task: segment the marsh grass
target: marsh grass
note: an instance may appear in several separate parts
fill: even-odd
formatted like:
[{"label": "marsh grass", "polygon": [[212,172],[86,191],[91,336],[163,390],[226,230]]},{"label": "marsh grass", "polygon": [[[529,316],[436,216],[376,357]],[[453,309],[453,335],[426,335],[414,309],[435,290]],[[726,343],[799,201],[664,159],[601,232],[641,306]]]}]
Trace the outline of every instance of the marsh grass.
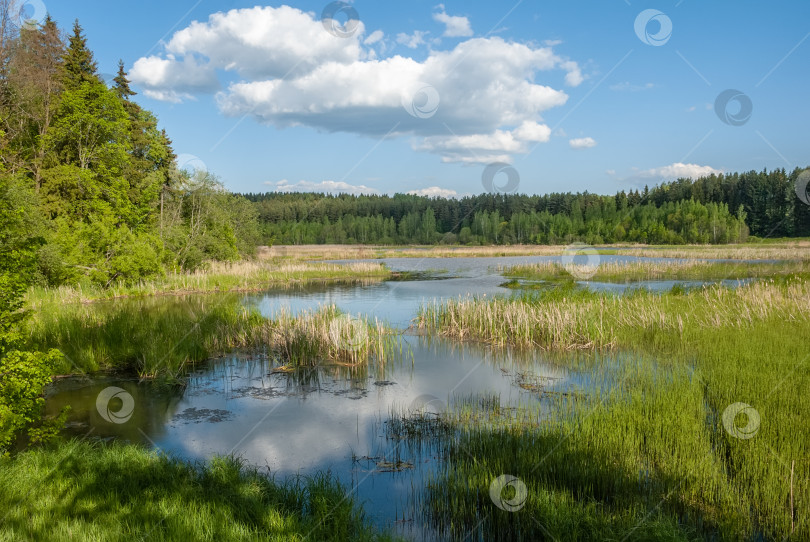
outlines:
[{"label": "marsh grass", "polygon": [[[791,275],[799,275],[810,278],[810,260],[773,263],[759,262],[755,263],[743,262],[710,262],[692,259],[690,260],[616,262],[602,263],[596,267],[595,272],[589,280],[605,282],[623,283],[646,280],[698,280],[731,279],[766,278]],[[503,276],[533,280],[558,281],[572,280],[572,276],[560,262],[541,262],[533,264],[511,266],[503,270]]]},{"label": "marsh grass", "polygon": [[265,318],[234,293],[223,296],[195,296],[164,298],[151,298],[85,305],[62,305],[55,311],[39,311],[30,318],[28,337],[32,349],[57,348],[65,355],[64,373],[83,373],[106,370],[136,373],[143,378],[178,378],[188,365],[240,348],[264,351],[277,360],[292,368],[330,363],[346,365],[359,365],[371,362],[383,364],[399,352],[394,336],[381,325],[341,314],[333,305],[293,316],[283,312],[274,319]]},{"label": "marsh grass", "polygon": [[24,452],[13,458],[0,458],[0,540],[174,540],[317,540],[366,541],[391,539],[374,532],[347,490],[329,475],[289,478],[281,482],[246,465],[237,459],[220,457],[205,463],[189,463],[135,446],[118,444],[104,445],[73,441],[51,450],[39,449]]},{"label": "marsh grass", "polygon": [[[478,524],[485,539],[554,538],[570,540],[612,539],[669,540],[715,539],[741,540],[802,539],[810,538],[810,437],[805,420],[810,419],[810,369],[806,338],[810,322],[810,283],[799,278],[765,280],[733,289],[711,287],[686,293],[658,295],[640,291],[622,298],[597,294],[540,293],[516,299],[460,300],[422,309],[421,325],[451,336],[553,349],[584,349],[571,368],[589,374],[594,383],[589,394],[545,396],[543,416],[538,412],[533,423],[522,422],[500,425],[454,422],[458,435],[445,441],[446,461],[426,493],[437,525],[450,525],[455,537]],[[492,481],[503,473],[519,477],[529,489],[525,507],[512,514],[496,507],[487,493]],[[728,406],[740,402],[754,406],[762,421],[753,438],[740,440],[726,429],[721,416]],[[622,363],[604,363],[604,350],[623,353]],[[791,511],[789,495],[792,464],[794,504]],[[746,416],[740,415],[734,425],[746,425]]]},{"label": "marsh grass", "polygon": [[123,298],[169,295],[185,295],[193,293],[230,292],[246,292],[263,290],[275,286],[290,286],[314,282],[372,282],[388,278],[391,274],[383,265],[372,262],[355,262],[339,264],[281,261],[277,262],[257,260],[231,263],[213,262],[206,269],[188,273],[168,273],[164,278],[131,284],[125,283],[115,283],[105,287],[90,285],[65,286],[56,288],[32,288],[27,295],[28,306],[36,311],[67,303],[88,303],[93,301]]}]

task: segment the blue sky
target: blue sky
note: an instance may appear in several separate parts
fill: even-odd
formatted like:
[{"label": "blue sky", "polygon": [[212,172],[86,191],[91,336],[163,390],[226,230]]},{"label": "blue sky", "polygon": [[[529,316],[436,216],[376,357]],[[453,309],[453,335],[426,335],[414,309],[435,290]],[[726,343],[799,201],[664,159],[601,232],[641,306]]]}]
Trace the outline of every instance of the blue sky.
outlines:
[{"label": "blue sky", "polygon": [[[184,161],[207,167],[233,191],[309,190],[460,195],[484,192],[482,173],[491,162],[510,163],[519,174],[518,192],[586,191],[606,193],[708,172],[803,167],[810,165],[807,90],[810,86],[810,2],[800,0],[775,3],[683,0],[650,2],[637,0],[484,2],[352,2],[359,21],[330,34],[322,20],[326,1],[260,4],[211,0],[119,2],[45,0],[47,10],[65,29],[78,17],[103,73],[113,73],[120,57],[134,80],[139,102],[156,113]],[[717,97],[736,89],[726,107],[716,108]]]}]

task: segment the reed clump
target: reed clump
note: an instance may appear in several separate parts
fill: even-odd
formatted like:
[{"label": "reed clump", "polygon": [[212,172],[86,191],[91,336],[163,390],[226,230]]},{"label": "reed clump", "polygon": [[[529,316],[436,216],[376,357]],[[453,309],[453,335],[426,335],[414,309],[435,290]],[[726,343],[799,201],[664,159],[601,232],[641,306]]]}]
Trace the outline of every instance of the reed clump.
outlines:
[{"label": "reed clump", "polygon": [[275,318],[266,318],[234,293],[220,296],[192,296],[172,298],[150,298],[85,305],[64,305],[53,311],[38,311],[30,320],[27,335],[31,347],[38,349],[57,348],[65,355],[61,373],[82,373],[106,370],[133,372],[144,378],[164,377],[174,379],[181,376],[187,365],[205,360],[235,349],[258,349],[291,366],[313,366],[321,363],[362,364],[373,361],[384,365],[396,352],[394,336],[379,322],[371,323],[342,314],[332,305],[294,316],[283,312]]}]

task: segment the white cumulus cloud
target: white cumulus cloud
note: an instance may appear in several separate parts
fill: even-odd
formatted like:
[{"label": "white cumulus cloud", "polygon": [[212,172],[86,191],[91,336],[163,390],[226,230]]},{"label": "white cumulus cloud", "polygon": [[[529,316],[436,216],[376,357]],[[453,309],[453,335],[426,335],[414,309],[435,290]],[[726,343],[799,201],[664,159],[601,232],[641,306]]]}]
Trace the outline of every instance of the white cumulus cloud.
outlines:
[{"label": "white cumulus cloud", "polygon": [[585,137],[583,138],[574,138],[569,140],[569,144],[571,148],[576,149],[583,149],[595,147],[597,144],[593,138],[589,137]]},{"label": "white cumulus cloud", "polygon": [[[179,101],[204,92],[214,92],[221,85],[216,77],[224,72],[238,77],[215,95],[221,113],[236,117],[247,115],[260,123],[280,128],[301,125],[331,132],[340,131],[370,136],[415,137],[414,148],[439,154],[444,161],[478,162],[509,161],[511,154],[527,152],[526,142],[548,141],[548,127],[540,123],[543,111],[566,104],[568,96],[542,74],[555,70],[563,72],[566,85],[579,85],[583,79],[578,63],[555,54],[553,47],[511,42],[498,37],[465,39],[449,50],[432,50],[420,60],[400,55],[376,58],[384,52],[385,38],[380,30],[365,38],[362,22],[353,36],[339,39],[327,32],[314,15],[288,6],[239,9],[211,15],[207,22],[195,22],[174,34],[161,55],[138,59],[130,77],[152,98]],[[428,115],[420,115],[423,106],[416,103],[426,95],[413,91],[428,85],[436,99]]]},{"label": "white cumulus cloud", "polygon": [[424,196],[431,197],[437,197],[448,198],[457,197],[458,193],[454,190],[442,188],[437,186],[433,186],[431,187],[415,190],[408,191],[407,194],[412,195]]},{"label": "white cumulus cloud", "polygon": [[442,36],[449,37],[469,37],[473,35],[473,33],[469,19],[467,17],[459,16],[451,16],[446,13],[443,4],[438,6],[441,11],[433,14],[433,19],[445,25],[445,30]]},{"label": "white cumulus cloud", "polygon": [[296,183],[291,183],[285,179],[277,182],[265,182],[264,184],[273,187],[273,190],[279,192],[308,192],[340,194],[351,194],[355,195],[364,194],[379,194],[379,190],[363,185],[352,185],[345,182],[328,180],[320,182],[302,180]]},{"label": "white cumulus cloud", "polygon": [[696,164],[673,163],[673,164],[641,171],[638,176],[663,181],[668,181],[675,180],[679,178],[689,178],[696,179],[703,176],[722,173],[722,170],[716,169],[710,166],[703,166]]}]

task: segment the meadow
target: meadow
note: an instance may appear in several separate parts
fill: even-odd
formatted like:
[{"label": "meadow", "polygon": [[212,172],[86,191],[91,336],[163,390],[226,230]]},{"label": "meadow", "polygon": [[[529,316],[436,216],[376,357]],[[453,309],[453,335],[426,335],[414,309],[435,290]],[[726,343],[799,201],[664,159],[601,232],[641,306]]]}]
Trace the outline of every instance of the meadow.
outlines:
[{"label": "meadow", "polygon": [[29,290],[27,297],[27,305],[34,310],[71,303],[86,303],[101,300],[168,295],[181,296],[195,293],[246,292],[260,291],[275,286],[292,286],[315,282],[367,282],[383,280],[390,277],[390,271],[380,264],[365,262],[354,262],[340,265],[314,262],[294,262],[271,258],[233,262],[210,262],[204,269],[188,272],[170,273],[159,279],[130,282],[115,282],[105,287],[92,284],[81,284],[52,288],[34,287]]},{"label": "meadow", "polygon": [[[625,283],[649,280],[702,280],[767,278],[794,275],[808,276],[810,272],[810,260],[792,260],[772,263],[768,262],[714,261],[705,261],[697,259],[688,259],[668,261],[646,261],[643,259],[630,262],[602,262],[586,275],[589,280],[608,282]],[[572,279],[572,274],[564,263],[554,261],[508,267],[503,271],[504,277],[544,281],[563,281]]]},{"label": "meadow", "polygon": [[[678,540],[709,539],[736,540],[804,539],[810,535],[810,445],[806,425],[810,410],[805,391],[810,383],[806,338],[810,322],[810,285],[805,278],[763,280],[731,290],[717,286],[660,295],[640,290],[622,298],[573,289],[569,286],[525,295],[517,299],[466,299],[425,307],[419,318],[424,328],[453,337],[544,349],[581,351],[569,367],[590,375],[596,385],[582,394],[547,397],[548,414],[499,425],[456,423],[457,433],[443,443],[448,462],[427,490],[436,524],[449,526],[449,532],[458,538],[475,526],[494,539],[555,539]],[[519,478],[524,485],[519,510],[506,513],[489,495],[492,482],[504,473]],[[506,503],[517,498],[513,489],[502,493]]]},{"label": "meadow", "polygon": [[191,540],[210,541],[233,540],[290,540],[384,541],[392,538],[377,533],[372,529],[349,492],[328,475],[278,480],[233,458],[215,458],[205,463],[190,463],[133,445],[118,444],[104,445],[72,440],[56,448],[32,450],[12,458],[0,458],[0,541],[99,540]]}]

